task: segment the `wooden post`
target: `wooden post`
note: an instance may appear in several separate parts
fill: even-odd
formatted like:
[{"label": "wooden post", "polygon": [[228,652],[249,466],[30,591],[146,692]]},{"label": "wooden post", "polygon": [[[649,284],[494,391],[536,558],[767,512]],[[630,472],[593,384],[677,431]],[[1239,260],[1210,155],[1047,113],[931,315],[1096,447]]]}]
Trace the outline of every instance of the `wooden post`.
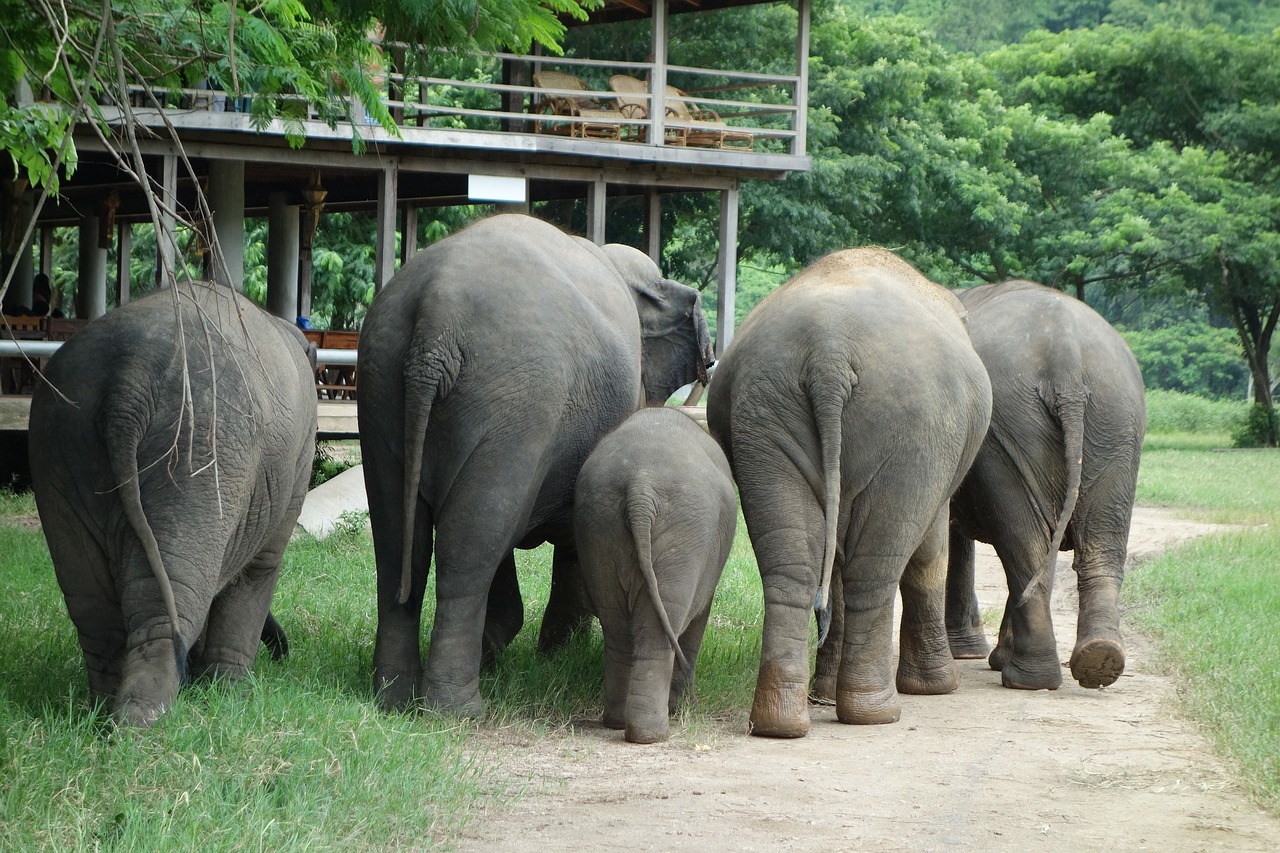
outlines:
[{"label": "wooden post", "polygon": [[661,196],[655,187],[648,187],[645,192],[645,205],[644,228],[645,251],[655,262],[661,265],[661,251],[662,247],[661,232]]},{"label": "wooden post", "polygon": [[130,265],[132,236],[132,224],[119,220],[117,227],[117,266],[116,270],[117,288],[117,306],[123,306],[129,303],[131,296],[131,269]]}]

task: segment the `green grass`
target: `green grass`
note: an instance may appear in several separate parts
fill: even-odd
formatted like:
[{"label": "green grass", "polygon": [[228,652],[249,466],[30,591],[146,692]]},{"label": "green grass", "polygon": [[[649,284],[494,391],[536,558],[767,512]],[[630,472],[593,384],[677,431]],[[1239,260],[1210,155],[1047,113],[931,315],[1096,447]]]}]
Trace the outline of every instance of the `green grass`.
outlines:
[{"label": "green grass", "polygon": [[1138,503],[1173,508],[1204,520],[1241,526],[1238,530],[1207,537],[1167,552],[1130,570],[1123,592],[1127,619],[1154,635],[1171,670],[1184,679],[1187,687],[1179,693],[1183,712],[1199,723],[1219,751],[1235,763],[1246,790],[1268,809],[1280,814],[1280,562],[1280,450],[1229,450],[1230,437],[1220,423],[1205,422],[1202,430],[1154,432],[1147,435],[1139,478]]},{"label": "green grass", "polygon": [[[291,655],[279,664],[260,654],[253,676],[236,686],[197,684],[184,688],[175,707],[149,732],[118,732],[96,718],[88,703],[84,666],[40,532],[0,525],[0,849],[142,849],[164,846],[214,850],[444,847],[481,808],[500,807],[522,783],[501,777],[474,733],[509,728],[523,738],[598,721],[602,708],[603,651],[598,625],[557,655],[540,656],[535,645],[550,578],[550,550],[545,547],[518,555],[526,612],[525,628],[480,685],[489,710],[480,721],[462,722],[427,714],[390,716],[376,711],[370,695],[375,619],[372,548],[362,519],[354,519],[324,543],[303,537],[290,547],[274,607],[290,635]],[[1215,428],[1205,432],[1153,432],[1146,443],[1139,485],[1139,502],[1167,506],[1210,520],[1265,526],[1201,540],[1132,569],[1125,586],[1126,622],[1155,634],[1170,664],[1186,680],[1185,707],[1237,767],[1251,794],[1280,813],[1280,647],[1280,574],[1274,557],[1280,545],[1280,452],[1219,450],[1229,439]],[[745,730],[756,674],[763,610],[760,582],[742,525],[720,586],[698,668],[697,699],[673,724],[673,741],[691,748]],[[0,515],[34,515],[32,498],[0,493]]]},{"label": "green grass", "polygon": [[[527,625],[494,670],[481,677],[488,710],[480,721],[462,722],[434,715],[386,715],[376,710],[370,695],[375,622],[373,554],[363,520],[356,517],[323,543],[304,536],[290,546],[273,608],[289,632],[291,655],[279,664],[260,653],[253,675],[237,685],[192,684],[183,689],[176,704],[150,732],[119,732],[93,715],[82,660],[41,533],[0,523],[0,793],[0,850],[51,849],[150,850],[162,839],[170,849],[413,849],[447,846],[483,803],[490,808],[510,796],[512,780],[500,778],[472,735],[479,728],[511,727],[531,738],[550,730],[597,722],[602,712],[603,646],[598,626],[579,636],[560,654],[545,656],[536,651],[537,632],[548,593],[551,553],[547,546],[518,555]],[[720,737],[726,723],[743,732],[755,677],[762,609],[760,583],[743,529],[720,588],[699,665],[698,702],[681,710],[672,735],[692,747]],[[31,497],[0,494],[0,510],[9,515],[33,514]]]}]

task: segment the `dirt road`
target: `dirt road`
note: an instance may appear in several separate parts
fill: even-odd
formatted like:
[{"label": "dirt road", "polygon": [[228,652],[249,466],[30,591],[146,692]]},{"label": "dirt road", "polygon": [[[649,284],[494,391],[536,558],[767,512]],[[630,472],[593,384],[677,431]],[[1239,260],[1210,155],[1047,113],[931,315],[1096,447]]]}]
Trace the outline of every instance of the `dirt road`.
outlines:
[{"label": "dirt road", "polygon": [[[1178,681],[1160,673],[1150,644],[1127,625],[1128,671],[1106,690],[1083,690],[1069,678],[1058,692],[1007,691],[984,661],[961,661],[961,688],[941,698],[904,696],[899,724],[858,728],[837,723],[832,708],[815,708],[810,736],[793,742],[753,738],[734,728],[692,736],[674,726],[670,742],[654,746],[633,746],[596,724],[537,738],[490,731],[480,734],[500,759],[515,796],[474,821],[459,842],[460,850],[551,851],[667,850],[800,851],[1201,850],[1272,851],[1280,849],[1280,822],[1248,802],[1195,729],[1172,716]],[[1171,544],[1209,532],[1214,526],[1181,521],[1164,511],[1138,508],[1132,528],[1130,554],[1137,562]],[[1063,554],[1054,597],[1055,623],[1062,659],[1068,659],[1074,637],[1076,603],[1069,554]],[[993,553],[979,545],[979,600],[984,610],[1004,604],[1005,582]]]}]

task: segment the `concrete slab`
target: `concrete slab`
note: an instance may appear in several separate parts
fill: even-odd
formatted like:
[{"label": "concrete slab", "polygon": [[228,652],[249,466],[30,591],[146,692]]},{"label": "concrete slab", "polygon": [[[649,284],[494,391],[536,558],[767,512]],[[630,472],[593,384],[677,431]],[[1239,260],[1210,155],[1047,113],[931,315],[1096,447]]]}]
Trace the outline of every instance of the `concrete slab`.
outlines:
[{"label": "concrete slab", "polygon": [[345,471],[309,492],[298,520],[297,526],[319,539],[324,539],[333,532],[344,513],[354,513],[367,512],[368,506],[364,483],[362,467],[358,465]]}]

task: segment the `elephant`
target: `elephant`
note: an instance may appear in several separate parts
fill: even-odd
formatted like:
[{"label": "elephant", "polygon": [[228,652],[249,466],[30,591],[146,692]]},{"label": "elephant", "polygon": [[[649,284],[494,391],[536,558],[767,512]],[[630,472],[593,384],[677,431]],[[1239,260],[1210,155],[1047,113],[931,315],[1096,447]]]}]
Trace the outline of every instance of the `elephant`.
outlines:
[{"label": "elephant", "polygon": [[668,717],[691,687],[715,589],[726,563],[736,528],[737,500],[730,468],[718,444],[688,416],[674,409],[656,407],[639,410],[601,440],[583,465],[576,484],[573,516],[575,535],[587,598],[602,627],[605,647],[605,707],[603,721],[608,728],[623,728],[628,743],[654,743],[668,739]]},{"label": "elephant", "polygon": [[[655,263],[639,251],[619,244],[600,247],[527,215],[507,214],[488,217],[432,245],[407,262],[375,299],[367,315],[357,352],[362,374],[358,418],[377,569],[378,619],[374,658],[374,693],[387,711],[425,705],[460,716],[479,715],[484,709],[478,686],[482,658],[497,656],[521,628],[524,617],[512,551],[550,541],[554,547],[552,587],[539,641],[543,649],[554,647],[590,618],[577,569],[570,514],[577,472],[599,439],[648,400],[662,402],[677,388],[702,376],[714,358],[698,291],[662,277]],[[425,665],[419,649],[422,603],[433,553],[436,570],[436,609]]]},{"label": "elephant", "polygon": [[1063,679],[1049,610],[1057,551],[1073,549],[1079,596],[1077,636],[1070,662],[1071,675],[1085,688],[1111,685],[1124,670],[1125,654],[1120,633],[1118,604],[1145,425],[1144,387],[1140,369],[1121,336],[1088,305],[1054,289],[1020,280],[956,291],[968,310],[972,341],[988,372],[994,390],[990,430],[971,469],[952,502],[953,524],[947,596],[947,630],[955,657],[982,657],[988,650],[974,590],[973,540],[992,544],[1005,568],[1009,591],[997,645],[988,660],[1007,688],[1056,689]]},{"label": "elephant", "polygon": [[[719,362],[708,393],[708,425],[729,458],[764,588],[765,609],[760,666],[750,721],[753,735],[802,738],[809,730],[808,611],[826,611],[832,585],[840,578],[843,615],[835,705],[841,723],[891,723],[900,718],[898,693],[943,694],[958,687],[958,675],[947,644],[944,621],[948,501],[980,446],[990,417],[991,391],[985,370],[969,342],[959,301],[888,250],[866,247],[838,251],[818,260],[755,306]],[[895,690],[892,638],[894,599],[900,585],[904,600]]]},{"label": "elephant", "polygon": [[284,634],[269,610],[281,562],[309,484],[316,427],[314,348],[293,325],[271,316],[229,287],[186,281],[127,304],[88,324],[53,355],[30,405],[30,452],[35,499],[57,576],[85,658],[93,698],[112,701],[112,718],[120,724],[147,728],[173,703],[189,672],[233,680],[250,670],[260,638],[277,657],[285,648]]}]

